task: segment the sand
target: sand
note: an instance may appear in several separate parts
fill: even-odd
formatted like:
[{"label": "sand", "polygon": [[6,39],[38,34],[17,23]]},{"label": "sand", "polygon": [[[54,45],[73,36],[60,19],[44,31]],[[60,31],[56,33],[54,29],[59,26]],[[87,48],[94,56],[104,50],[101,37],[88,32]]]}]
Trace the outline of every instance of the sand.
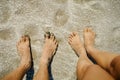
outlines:
[{"label": "sand", "polygon": [[16,45],[16,43],[22,35],[29,35],[31,38],[32,53],[33,55],[35,74],[38,69],[39,61],[39,60],[44,42],[44,36],[45,32],[49,31],[54,33],[59,42],[59,47],[57,52],[52,63],[52,72],[54,79],[55,80],[76,80],[76,66],[78,58],[67,42],[68,36],[72,31],[76,31],[80,34],[82,41],[83,39],[83,29],[88,26],[93,28],[93,29],[96,33],[95,47],[102,50],[113,52],[120,53],[120,0],[0,0],[0,78],[10,72],[18,66],[20,61],[20,58],[17,52]]}]

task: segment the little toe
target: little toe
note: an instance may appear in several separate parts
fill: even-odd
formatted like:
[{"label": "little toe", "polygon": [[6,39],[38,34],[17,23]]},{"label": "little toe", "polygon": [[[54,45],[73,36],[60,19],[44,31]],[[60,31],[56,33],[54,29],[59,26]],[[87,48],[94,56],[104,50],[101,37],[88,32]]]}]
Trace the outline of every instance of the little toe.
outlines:
[{"label": "little toe", "polygon": [[58,42],[55,38],[54,43],[56,44]]}]

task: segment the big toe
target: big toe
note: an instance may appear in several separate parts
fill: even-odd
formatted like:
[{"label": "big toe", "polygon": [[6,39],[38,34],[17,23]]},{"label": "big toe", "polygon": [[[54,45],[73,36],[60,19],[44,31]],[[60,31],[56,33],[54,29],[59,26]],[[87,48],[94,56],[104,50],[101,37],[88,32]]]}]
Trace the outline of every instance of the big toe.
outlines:
[{"label": "big toe", "polygon": [[73,32],[74,36],[78,36],[78,32]]},{"label": "big toe", "polygon": [[29,44],[30,38],[28,35],[25,35],[24,40],[24,42],[28,42]]},{"label": "big toe", "polygon": [[88,28],[85,28],[84,31],[84,33],[88,32]]},{"label": "big toe", "polygon": [[30,40],[29,36],[25,36],[26,41],[29,41]]},{"label": "big toe", "polygon": [[20,41],[20,43],[25,41],[25,36],[22,36],[20,39],[19,43]]},{"label": "big toe", "polygon": [[44,39],[49,39],[50,37],[50,32],[46,32],[44,36],[46,38]]},{"label": "big toe", "polygon": [[92,28],[88,28],[88,29],[89,34],[93,34],[91,35],[95,36],[95,33]]},{"label": "big toe", "polygon": [[71,37],[71,39],[76,36],[77,33],[76,32],[72,32],[69,36],[70,39]]},{"label": "big toe", "polygon": [[92,28],[88,28],[88,32],[94,33],[93,32]]}]

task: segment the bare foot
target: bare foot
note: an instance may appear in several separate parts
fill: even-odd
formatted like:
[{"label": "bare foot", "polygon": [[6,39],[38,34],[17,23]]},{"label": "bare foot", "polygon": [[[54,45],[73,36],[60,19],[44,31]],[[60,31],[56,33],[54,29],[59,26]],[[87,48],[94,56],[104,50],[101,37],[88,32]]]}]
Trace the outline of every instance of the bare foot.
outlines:
[{"label": "bare foot", "polygon": [[87,50],[88,50],[94,47],[95,38],[95,34],[91,28],[85,28],[84,31],[84,36],[85,46]]},{"label": "bare foot", "polygon": [[45,36],[45,43],[43,49],[42,55],[41,58],[44,62],[48,64],[51,59],[53,56],[56,50],[58,43],[53,33],[46,33]]},{"label": "bare foot", "polygon": [[31,60],[30,47],[29,37],[25,36],[22,36],[18,43],[17,42],[17,47],[18,53],[19,53],[21,58],[21,62],[20,66],[22,66],[27,69],[29,69],[31,66]]},{"label": "bare foot", "polygon": [[75,52],[76,52],[79,57],[81,53],[84,53],[86,56],[86,52],[82,42],[81,41],[79,36],[77,32],[74,32],[70,34],[69,39],[68,41],[71,46]]}]

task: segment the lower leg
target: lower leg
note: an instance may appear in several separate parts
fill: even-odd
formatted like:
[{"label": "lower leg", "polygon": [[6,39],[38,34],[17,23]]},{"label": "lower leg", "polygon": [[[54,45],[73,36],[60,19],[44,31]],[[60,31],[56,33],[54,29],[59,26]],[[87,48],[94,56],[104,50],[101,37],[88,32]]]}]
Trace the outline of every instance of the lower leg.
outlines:
[{"label": "lower leg", "polygon": [[47,62],[43,60],[45,59],[41,60],[40,61],[39,67],[40,67],[33,80],[49,80],[48,65],[49,65],[48,62]]},{"label": "lower leg", "polygon": [[86,54],[85,48],[84,48],[83,44],[82,44],[78,34],[76,33],[72,33],[69,38],[69,43],[73,49],[77,54],[79,57],[79,59],[77,65],[77,76],[78,80],[99,80],[97,79],[102,80],[113,80],[112,75],[111,77],[108,73],[98,66],[93,64],[88,58]]},{"label": "lower leg", "polygon": [[83,76],[84,77],[86,72],[89,67],[90,66],[94,64],[88,59],[86,55],[82,55],[84,54],[82,52],[77,63],[77,72],[76,70],[77,75],[77,79],[79,80],[83,80]]},{"label": "lower leg", "polygon": [[40,67],[37,73],[34,78],[34,80],[49,80],[49,76],[48,69],[49,63],[55,52],[58,44],[57,40],[56,40],[54,35],[52,34],[47,34],[46,32],[45,42],[43,50],[42,55],[40,59],[40,63],[39,67]]},{"label": "lower leg", "polygon": [[25,74],[28,69],[27,70],[24,66],[20,65],[19,67],[4,77],[2,80],[22,80]]},{"label": "lower leg", "polygon": [[92,64],[94,65],[90,65],[87,69],[87,70],[84,75],[85,75],[82,80],[115,80],[110,74],[100,67],[101,66],[96,65]]},{"label": "lower leg", "polygon": [[99,49],[94,48],[94,47],[95,33],[91,30],[93,29],[87,28],[84,30],[84,36],[85,46],[88,53],[89,54],[93,57],[100,66],[109,71],[110,71],[110,65],[113,59],[119,55],[119,54],[112,53],[98,50]]},{"label": "lower leg", "polygon": [[111,65],[110,65],[112,61],[115,57],[119,56],[119,54],[108,52],[99,50],[95,48],[91,47],[87,48],[88,55],[89,53],[96,61],[100,66],[108,71],[110,71],[110,69]]},{"label": "lower leg", "polygon": [[77,72],[76,70],[78,80],[82,80],[83,77],[88,67],[89,66],[93,64],[88,58],[86,54],[85,48],[84,47],[82,43],[78,34],[79,33],[74,32],[69,36],[69,40],[68,41],[72,48],[76,53],[79,58],[77,65]]},{"label": "lower leg", "polygon": [[116,56],[118,57],[115,57],[112,61],[110,65],[112,67],[110,68],[111,70],[110,69],[112,76],[113,74],[113,78],[114,76],[116,80],[120,80],[120,56]]},{"label": "lower leg", "polygon": [[28,46],[30,46],[29,42],[30,44],[29,39],[29,38],[25,36],[23,36],[18,43],[17,46],[18,51],[21,57],[21,62],[18,68],[13,71],[4,77],[2,80],[22,80],[22,79],[27,71],[31,66],[31,60],[30,47]]}]

